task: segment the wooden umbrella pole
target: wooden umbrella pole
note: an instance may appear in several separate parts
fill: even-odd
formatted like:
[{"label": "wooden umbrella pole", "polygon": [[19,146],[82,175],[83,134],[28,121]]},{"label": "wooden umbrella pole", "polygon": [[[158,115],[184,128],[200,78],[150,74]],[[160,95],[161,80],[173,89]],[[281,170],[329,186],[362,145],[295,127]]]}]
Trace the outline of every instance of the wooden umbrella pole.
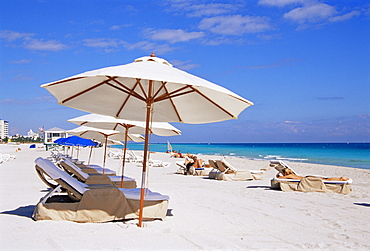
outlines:
[{"label": "wooden umbrella pole", "polygon": [[108,137],[106,134],[105,139],[105,144],[104,151],[103,166],[103,170],[102,174],[104,175],[105,166],[106,162],[106,153],[107,145]]},{"label": "wooden umbrella pole", "polygon": [[143,163],[142,175],[141,186],[140,200],[139,219],[138,227],[142,227],[143,214],[144,200],[145,191],[146,177],[146,170],[147,166],[148,156],[147,152],[148,152],[149,141],[150,127],[149,129],[151,119],[152,101],[152,82],[150,79],[149,84],[149,91],[147,100],[146,105],[146,118],[145,137]]},{"label": "wooden umbrella pole", "polygon": [[123,188],[124,184],[124,174],[125,164],[127,148],[128,134],[128,128],[126,128],[125,133],[124,146],[124,150],[122,164],[121,181],[120,188]]},{"label": "wooden umbrella pole", "polygon": [[90,150],[88,162],[88,167],[90,165],[92,153],[93,148],[93,144],[92,143]]}]

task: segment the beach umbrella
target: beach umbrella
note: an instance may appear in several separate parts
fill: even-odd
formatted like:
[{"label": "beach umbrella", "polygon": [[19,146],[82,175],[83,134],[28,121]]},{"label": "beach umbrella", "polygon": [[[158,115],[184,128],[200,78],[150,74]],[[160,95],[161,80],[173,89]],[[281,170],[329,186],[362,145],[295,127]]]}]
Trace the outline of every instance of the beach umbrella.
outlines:
[{"label": "beach umbrella", "polygon": [[79,156],[79,151],[80,147],[95,146],[97,146],[97,142],[91,141],[93,140],[83,138],[76,136],[70,136],[65,139],[62,144],[69,146],[72,146],[72,151],[71,155],[73,156],[73,146],[77,146],[77,160]]},{"label": "beach umbrella", "polygon": [[93,145],[94,146],[98,145],[97,144],[97,143],[89,139],[82,138],[78,136],[70,136],[65,139],[62,144],[76,146],[80,146],[84,147]]},{"label": "beach umbrella", "polygon": [[[106,152],[108,140],[121,140],[124,136],[125,135],[121,132],[116,130],[109,130],[96,128],[85,126],[81,126],[68,131],[66,132],[73,135],[76,135],[83,138],[92,139],[97,141],[104,142],[104,148],[103,169],[103,175],[106,163]],[[144,141],[144,138],[140,135],[134,135],[128,134],[127,137],[128,140],[131,140],[136,142],[140,142]],[[89,163],[90,163],[91,152],[90,150]],[[123,180],[123,172],[122,175],[122,179],[120,180]]]},{"label": "beach umbrella", "polygon": [[[88,126],[102,129],[113,130],[117,130],[123,132],[127,132],[137,134],[141,134],[145,133],[145,121],[136,121],[124,119],[120,119],[110,116],[103,115],[97,114],[87,114],[71,119],[67,121],[82,126]],[[150,134],[154,134],[160,136],[168,136],[181,135],[181,131],[172,125],[166,122],[152,122],[150,129]]]},{"label": "beach umbrella", "polygon": [[54,143],[56,143],[60,145],[72,146],[76,146],[80,147],[80,146],[84,147],[89,146],[96,146],[97,144],[97,143],[90,140],[86,139],[76,136],[69,136],[71,137],[64,138],[60,138],[54,141]]},{"label": "beach umbrella", "polygon": [[[64,142],[66,139],[67,138],[59,138],[52,143],[54,143],[59,145],[63,145],[63,146],[65,145]],[[63,147],[64,151],[64,154],[68,154],[68,149],[67,147]]]},{"label": "beach umbrella", "polygon": [[[141,121],[135,121],[123,119],[120,119],[110,116],[95,114],[89,114],[81,116],[68,120],[68,121],[79,125],[89,126],[104,129],[113,130],[117,130],[125,133],[124,142],[122,165],[122,178],[124,174],[125,163],[127,148],[128,135],[132,133],[146,133],[145,128],[145,122]],[[152,122],[149,129],[149,134],[155,134],[161,136],[169,136],[180,135],[181,131],[167,122]],[[123,187],[123,184],[120,185]]]},{"label": "beach umbrella", "polygon": [[61,145],[65,142],[66,138],[60,138],[56,139],[53,143],[55,143]]},{"label": "beach umbrella", "polygon": [[148,156],[150,122],[181,122],[194,124],[216,122],[237,118],[239,114],[253,103],[230,91],[220,86],[176,68],[166,61],[153,55],[149,57],[142,57],[137,59],[132,63],[85,72],[62,80],[41,85],[57,98],[59,104],[84,111],[139,121],[145,121],[146,135],[144,146],[144,160],[142,172],[141,193],[139,219],[139,226],[142,227],[142,213],[146,180],[146,171]]}]

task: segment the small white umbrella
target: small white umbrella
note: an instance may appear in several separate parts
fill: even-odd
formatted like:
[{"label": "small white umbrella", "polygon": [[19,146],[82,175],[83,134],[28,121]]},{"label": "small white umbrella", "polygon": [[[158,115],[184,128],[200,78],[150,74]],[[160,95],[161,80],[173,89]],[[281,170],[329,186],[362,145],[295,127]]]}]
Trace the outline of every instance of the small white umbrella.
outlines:
[{"label": "small white umbrella", "polygon": [[[97,141],[104,142],[104,148],[103,169],[103,173],[104,175],[104,171],[106,162],[106,152],[108,140],[123,140],[121,139],[125,136],[122,132],[115,130],[109,130],[96,128],[85,126],[81,126],[68,131],[66,132],[74,135],[84,138],[92,139]],[[134,135],[128,134],[127,136],[127,140],[131,140],[136,142],[140,142],[144,141],[144,138],[140,135]],[[124,175],[122,171],[121,183],[123,181],[123,177]],[[91,157],[91,153],[90,151],[90,155]]]},{"label": "small white umbrella", "polygon": [[[135,121],[123,119],[119,119],[114,117],[96,114],[88,114],[67,120],[78,125],[88,126],[102,129],[115,130],[121,131],[125,133],[124,140],[125,143],[124,146],[122,164],[122,175],[124,174],[125,168],[125,163],[127,148],[127,135],[134,133],[146,133],[145,128],[145,122],[141,121]],[[169,136],[180,135],[181,131],[167,122],[152,122],[149,130],[150,134],[155,134],[161,136]]]},{"label": "small white umbrella", "polygon": [[[141,134],[145,133],[145,121],[136,121],[124,119],[120,119],[110,116],[103,115],[97,114],[87,114],[71,119],[67,121],[82,126],[88,126],[102,129],[113,130],[117,130],[123,132],[128,132],[131,134]],[[151,122],[150,133],[161,136],[169,136],[180,135],[181,131],[172,125],[166,122]]]},{"label": "small white umbrella", "polygon": [[157,57],[153,56],[138,58],[132,63],[85,72],[62,80],[42,85],[46,89],[57,98],[59,104],[85,111],[138,121],[146,121],[146,138],[144,146],[144,159],[142,177],[139,222],[139,226],[142,227],[142,214],[144,202],[144,194],[146,182],[147,155],[149,142],[150,122],[178,122],[198,124],[222,121],[230,119],[236,119],[241,112],[253,103],[226,89],[213,83],[175,68],[165,60]]}]

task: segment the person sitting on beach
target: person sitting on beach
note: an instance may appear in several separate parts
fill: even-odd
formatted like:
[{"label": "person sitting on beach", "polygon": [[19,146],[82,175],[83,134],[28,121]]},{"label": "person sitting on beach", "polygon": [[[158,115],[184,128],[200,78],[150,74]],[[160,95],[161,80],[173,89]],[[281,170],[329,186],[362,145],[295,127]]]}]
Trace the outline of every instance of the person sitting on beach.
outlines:
[{"label": "person sitting on beach", "polygon": [[184,158],[184,157],[180,150],[179,150],[177,153],[174,149],[172,153],[171,152],[171,157],[178,158]]},{"label": "person sitting on beach", "polygon": [[[277,174],[276,177],[282,179],[293,179],[300,180],[304,178],[304,177],[296,175],[290,168],[284,168],[282,171],[282,175],[284,176],[279,176],[280,173]],[[350,179],[346,177],[338,177],[340,178],[334,177],[328,178],[322,177],[318,177],[320,178],[324,180],[333,181],[347,181]],[[305,176],[308,177],[316,177],[318,176]]]},{"label": "person sitting on beach", "polygon": [[202,168],[203,162],[202,160],[197,158],[197,156],[193,156],[192,158],[188,158],[185,160],[186,170],[184,174],[187,175],[189,172],[191,167],[198,168]]}]

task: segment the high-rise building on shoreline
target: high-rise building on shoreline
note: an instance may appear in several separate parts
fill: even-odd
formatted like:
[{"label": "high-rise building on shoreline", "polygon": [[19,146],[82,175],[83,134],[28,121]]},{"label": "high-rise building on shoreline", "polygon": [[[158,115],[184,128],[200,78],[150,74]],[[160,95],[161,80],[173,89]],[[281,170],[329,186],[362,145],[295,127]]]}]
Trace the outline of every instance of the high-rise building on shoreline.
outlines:
[{"label": "high-rise building on shoreline", "polygon": [[2,139],[8,137],[9,137],[8,130],[8,126],[9,122],[4,120],[0,120],[0,138]]}]

